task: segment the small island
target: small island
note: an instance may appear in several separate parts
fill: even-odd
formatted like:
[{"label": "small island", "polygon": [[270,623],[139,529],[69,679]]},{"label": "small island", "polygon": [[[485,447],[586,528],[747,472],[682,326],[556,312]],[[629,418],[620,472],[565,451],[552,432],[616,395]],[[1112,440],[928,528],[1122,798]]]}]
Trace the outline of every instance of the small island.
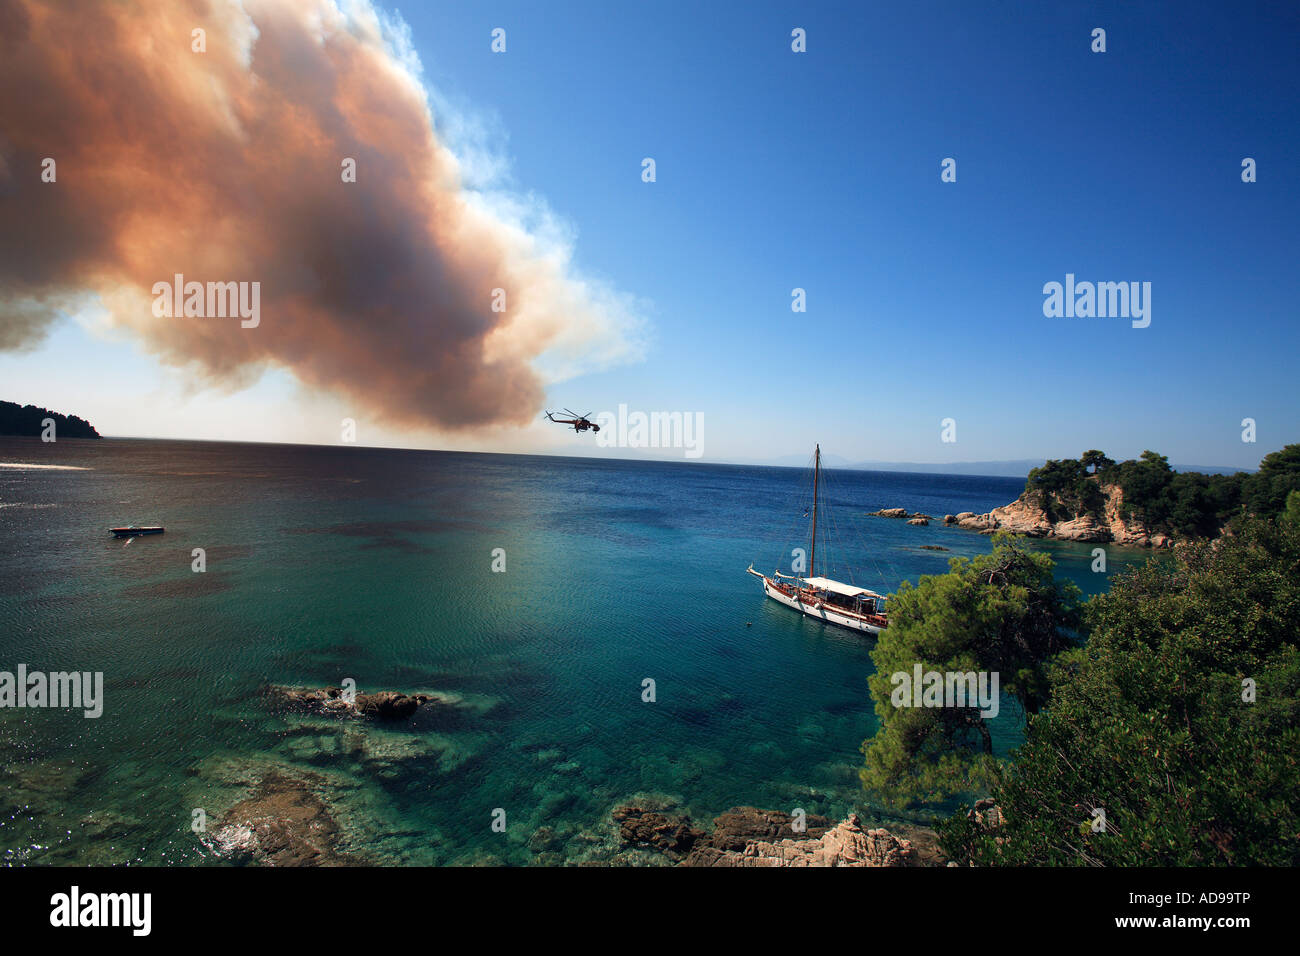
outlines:
[{"label": "small island", "polygon": [[39,437],[45,430],[44,421],[48,419],[54,421],[56,438],[82,438],[97,439],[102,437],[89,422],[77,416],[67,416],[42,407],[31,405],[21,406],[14,402],[0,401],[0,436]]},{"label": "small island", "polygon": [[[944,515],[943,524],[991,535],[1003,530],[1016,535],[1142,547],[1166,548],[1195,539],[1214,539],[1230,532],[1233,522],[1247,515],[1275,519],[1291,508],[1300,509],[1300,444],[1291,444],[1264,457],[1257,471],[1216,474],[1172,470],[1166,457],[1147,449],[1138,459],[1117,463],[1098,450],[1088,450],[1078,459],[1049,460],[1042,466],[1031,469],[1023,492],[1015,501],[983,514],[968,512]],[[911,525],[927,525],[933,517],[901,508],[884,508],[868,514],[873,517],[904,519]]]},{"label": "small island", "polygon": [[945,516],[943,523],[988,534],[1003,530],[1020,535],[1086,542],[1108,542],[1128,546],[1169,547],[1180,541],[1217,538],[1226,531],[1233,520],[1245,514],[1274,519],[1288,507],[1288,495],[1300,488],[1300,444],[1293,444],[1266,456],[1255,473],[1240,472],[1225,475],[1173,471],[1165,456],[1147,450],[1137,459],[1117,463],[1098,450],[1088,450],[1079,459],[1051,460],[1029,472],[1024,492],[1015,501],[984,514],[964,513]]}]

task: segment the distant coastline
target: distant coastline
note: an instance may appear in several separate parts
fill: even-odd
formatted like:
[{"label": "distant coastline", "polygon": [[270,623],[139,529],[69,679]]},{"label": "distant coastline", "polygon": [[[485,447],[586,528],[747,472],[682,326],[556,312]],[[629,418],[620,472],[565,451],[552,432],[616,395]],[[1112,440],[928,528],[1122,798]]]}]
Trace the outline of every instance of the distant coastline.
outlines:
[{"label": "distant coastline", "polygon": [[[840,456],[823,453],[823,467],[841,470],[972,476],[977,477],[1008,477],[1027,478],[1031,471],[1043,465],[1043,459],[1026,459],[947,462],[869,461],[852,462]],[[1254,471],[1254,467],[1238,467],[1219,465],[1199,465],[1175,464],[1171,468],[1180,472],[1194,472],[1216,475],[1227,475]],[[788,455],[764,460],[724,462],[743,465],[777,467],[804,467],[808,465],[807,456]]]},{"label": "distant coastline", "polygon": [[101,437],[97,430],[87,421],[75,415],[65,415],[45,408],[32,405],[21,406],[14,402],[0,401],[0,436],[39,437],[46,433],[47,422],[53,422],[54,438],[86,438],[97,439]]}]

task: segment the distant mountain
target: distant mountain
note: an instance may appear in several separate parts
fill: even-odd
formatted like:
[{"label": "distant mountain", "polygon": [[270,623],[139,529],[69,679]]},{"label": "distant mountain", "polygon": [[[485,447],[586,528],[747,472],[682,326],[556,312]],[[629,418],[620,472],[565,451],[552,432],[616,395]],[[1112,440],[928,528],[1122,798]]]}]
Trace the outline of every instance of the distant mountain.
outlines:
[{"label": "distant mountain", "polygon": [[55,424],[54,438],[88,438],[97,439],[101,437],[95,428],[82,418],[75,416],[67,416],[44,408],[31,405],[20,406],[14,402],[0,401],[0,435],[37,437],[43,435],[45,419],[52,419]]},{"label": "distant mountain", "polygon": [[[885,461],[863,461],[853,462],[843,457],[824,453],[822,458],[823,467],[869,471],[887,471],[915,473],[1026,477],[1031,469],[1042,464],[1042,460],[1037,459],[947,463],[928,463]],[[812,459],[810,455],[788,455],[753,463],[783,467],[810,467]]]},{"label": "distant mountain", "polygon": [[1229,475],[1240,472],[1253,473],[1257,471],[1258,467],[1238,467],[1216,466],[1173,464],[1172,469],[1179,472],[1197,472],[1206,474]]},{"label": "distant mountain", "polygon": [[[803,455],[794,454],[742,463],[778,467],[812,467],[813,456],[810,452]],[[858,467],[842,456],[824,453],[821,460],[824,467],[843,468],[854,468]]]},{"label": "distant mountain", "polygon": [[[822,458],[823,467],[852,470],[939,474],[948,474],[1027,478],[1030,470],[1043,464],[1044,459],[1001,460],[940,463],[929,463],[886,461],[866,461],[852,462],[845,458],[823,453]],[[789,455],[750,463],[782,467],[811,467],[811,456]],[[1253,472],[1255,468],[1240,468],[1224,466],[1194,466],[1174,465],[1175,470],[1226,475],[1242,472]]]},{"label": "distant mountain", "polygon": [[937,474],[953,474],[994,476],[1027,477],[1031,469],[1042,464],[1040,460],[1005,460],[941,463],[894,462],[872,461],[860,462],[845,467],[860,470],[889,471]]}]

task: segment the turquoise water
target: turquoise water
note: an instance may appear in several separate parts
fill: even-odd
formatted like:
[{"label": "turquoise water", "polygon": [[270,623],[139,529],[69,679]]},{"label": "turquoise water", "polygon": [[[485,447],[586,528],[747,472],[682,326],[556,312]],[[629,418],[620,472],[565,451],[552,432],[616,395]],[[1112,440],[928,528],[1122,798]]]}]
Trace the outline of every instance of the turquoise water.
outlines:
[{"label": "turquoise water", "polygon": [[[0,710],[4,805],[0,849],[9,862],[194,864],[214,859],[189,826],[196,807],[217,819],[271,766],[309,773],[339,822],[344,849],[372,862],[525,864],[585,858],[605,835],[610,807],[636,794],[663,794],[702,820],[742,803],[840,817],[863,804],[856,778],[860,743],[876,729],[866,689],[871,641],[809,620],[763,597],[746,565],[770,572],[804,541],[807,477],[801,470],[322,447],[118,440],[91,442],[0,439],[0,461],[73,466],[81,470],[0,469],[0,669],[103,671],[106,709],[99,720],[60,710]],[[888,593],[902,580],[946,571],[948,557],[988,551],[989,538],[956,529],[861,516],[895,505],[932,514],[986,511],[1017,496],[1021,479],[837,471],[827,475],[822,552],[840,575]],[[361,689],[435,693],[443,703],[408,728],[285,713],[266,692],[269,685],[335,686],[348,677]],[[1043,544],[1088,594],[1102,589],[1108,576],[1090,572],[1091,545]],[[167,534],[124,543],[105,534],[112,525],[164,523]],[[1016,743],[1008,706],[994,731],[1001,749]],[[1146,556],[1110,549],[1110,574]],[[206,549],[206,573],[191,571],[193,548]],[[490,829],[495,808],[506,810],[506,833]],[[655,680],[657,701],[641,700],[645,678]],[[497,548],[505,550],[506,572],[491,571]]]}]

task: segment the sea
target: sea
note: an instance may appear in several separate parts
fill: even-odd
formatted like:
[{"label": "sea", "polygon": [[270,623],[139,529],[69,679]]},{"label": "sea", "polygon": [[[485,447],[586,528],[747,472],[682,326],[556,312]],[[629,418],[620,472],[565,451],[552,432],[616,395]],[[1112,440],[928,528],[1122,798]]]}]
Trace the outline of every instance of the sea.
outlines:
[{"label": "sea", "polygon": [[[873,639],[809,619],[767,598],[746,568],[787,570],[808,541],[811,480],[806,469],[365,448],[123,439],[89,441],[0,438],[0,671],[103,673],[102,715],[69,709],[0,707],[0,859],[10,864],[230,865],[218,834],[226,814],[273,776],[317,794],[333,821],[339,853],[368,864],[551,864],[619,861],[611,810],[627,801],[677,808],[702,825],[730,807],[751,806],[887,822],[900,816],[871,805],[858,781],[862,742],[878,727],[867,687]],[[942,524],[943,514],[987,511],[1017,497],[1021,478],[828,470],[820,486],[817,571],[885,593],[991,549],[990,538]],[[432,696],[415,721],[394,723],[301,712],[287,706],[276,689],[342,686],[347,680],[363,693],[391,690]],[[1093,572],[1092,545],[1035,541],[1087,595],[1104,591],[1112,575],[1147,558],[1143,552],[1109,548],[1106,572]],[[1018,744],[1020,716],[1006,701],[993,729],[1001,754]],[[866,515],[887,506],[933,515],[928,527]],[[107,533],[114,526],[164,524],[166,534],[122,540]]]}]

